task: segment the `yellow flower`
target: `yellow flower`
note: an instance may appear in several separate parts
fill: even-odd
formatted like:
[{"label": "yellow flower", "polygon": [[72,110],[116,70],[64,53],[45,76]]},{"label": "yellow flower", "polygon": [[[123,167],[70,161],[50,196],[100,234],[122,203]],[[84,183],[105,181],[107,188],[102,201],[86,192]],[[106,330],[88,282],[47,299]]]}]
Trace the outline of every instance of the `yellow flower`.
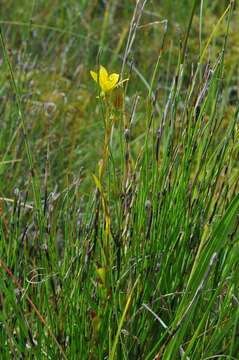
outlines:
[{"label": "yellow flower", "polygon": [[107,70],[101,64],[100,66],[99,73],[93,72],[95,71],[90,71],[90,73],[95,82],[100,86],[103,95],[107,92],[111,91],[116,87],[122,83],[124,81],[120,81],[119,83],[119,74],[115,73],[113,73],[109,75]]}]

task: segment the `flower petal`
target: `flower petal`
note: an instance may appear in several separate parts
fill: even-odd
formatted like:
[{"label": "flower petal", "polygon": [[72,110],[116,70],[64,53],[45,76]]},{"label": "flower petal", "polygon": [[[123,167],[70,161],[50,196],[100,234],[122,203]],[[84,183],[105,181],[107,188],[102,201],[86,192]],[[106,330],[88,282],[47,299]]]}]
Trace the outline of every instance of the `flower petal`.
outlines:
[{"label": "flower petal", "polygon": [[103,82],[107,81],[108,77],[108,73],[105,67],[101,65],[100,64],[99,74],[100,84]]},{"label": "flower petal", "polygon": [[100,67],[99,74],[99,83],[101,88],[103,92],[105,92],[109,91],[108,80],[109,82],[108,78],[109,78],[107,70],[101,65]]},{"label": "flower petal", "polygon": [[103,94],[114,89],[119,83],[119,74],[115,73],[113,73],[109,75],[107,70],[104,66],[100,65],[99,73],[93,72],[95,71],[90,71],[90,73],[95,82],[99,85],[101,89]]},{"label": "flower petal", "polygon": [[105,67],[101,65],[100,64],[99,74],[100,80],[105,81],[107,81],[108,77],[108,73]]},{"label": "flower petal", "polygon": [[98,74],[96,72],[92,71],[90,71],[90,73],[95,82],[99,83],[98,82]]},{"label": "flower petal", "polygon": [[115,73],[112,73],[109,77],[109,81],[111,82],[114,87],[115,87],[119,80],[119,74]]},{"label": "flower petal", "polygon": [[119,80],[119,75],[117,74],[110,74],[112,75],[108,76],[107,80],[101,83],[102,90],[105,92],[107,92],[112,90],[117,86],[118,78]]}]

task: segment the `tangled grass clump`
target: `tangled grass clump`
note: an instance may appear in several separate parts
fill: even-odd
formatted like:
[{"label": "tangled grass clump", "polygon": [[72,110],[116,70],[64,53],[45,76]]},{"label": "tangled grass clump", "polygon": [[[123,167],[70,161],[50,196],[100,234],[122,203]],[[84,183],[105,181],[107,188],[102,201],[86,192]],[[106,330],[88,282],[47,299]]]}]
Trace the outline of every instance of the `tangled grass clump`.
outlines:
[{"label": "tangled grass clump", "polygon": [[5,2],[0,18],[2,58],[0,65],[0,112],[1,120],[0,145],[0,359],[137,359],[148,360],[238,358],[238,318],[239,185],[238,75],[237,67],[238,49],[234,30],[238,12],[236,3],[181,0],[180,7],[172,0],[165,2],[137,0],[134,5],[125,1],[59,1],[50,6],[43,2],[10,2]]}]

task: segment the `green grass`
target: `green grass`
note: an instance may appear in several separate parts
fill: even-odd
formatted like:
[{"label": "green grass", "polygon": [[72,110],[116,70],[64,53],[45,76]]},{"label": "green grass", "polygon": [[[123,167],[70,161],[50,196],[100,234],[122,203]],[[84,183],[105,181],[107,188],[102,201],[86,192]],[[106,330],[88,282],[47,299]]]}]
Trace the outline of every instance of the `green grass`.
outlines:
[{"label": "green grass", "polygon": [[[238,282],[239,230],[239,180],[238,74],[239,46],[237,33],[238,7],[234,1],[139,1],[135,12],[135,2],[125,1],[21,1],[3,0],[0,15],[1,39],[0,75],[0,359],[105,359],[182,360],[239,359],[239,291]],[[101,63],[111,72],[121,73],[128,81],[102,98],[97,96],[101,92],[90,76],[90,70],[96,70]]]}]

